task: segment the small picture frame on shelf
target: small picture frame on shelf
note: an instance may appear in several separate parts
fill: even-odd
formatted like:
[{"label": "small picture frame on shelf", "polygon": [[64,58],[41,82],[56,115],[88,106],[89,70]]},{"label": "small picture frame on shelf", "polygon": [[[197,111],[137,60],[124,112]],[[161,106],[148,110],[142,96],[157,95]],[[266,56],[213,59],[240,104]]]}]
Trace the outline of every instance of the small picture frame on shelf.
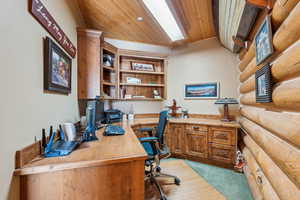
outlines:
[{"label": "small picture frame on shelf", "polygon": [[46,37],[44,41],[44,90],[63,94],[67,94],[71,93],[71,87],[72,63],[72,59],[53,41],[48,37]]},{"label": "small picture frame on shelf", "polygon": [[267,16],[262,24],[259,29],[256,35],[255,36],[255,44],[256,60],[256,64],[259,65],[264,61],[270,56],[272,55],[274,50],[273,51],[272,32],[270,17],[271,16]]},{"label": "small picture frame on shelf", "polygon": [[255,73],[255,78],[256,98],[256,102],[261,103],[267,103],[272,102],[272,79],[270,67],[270,64],[268,64],[266,65]]},{"label": "small picture frame on shelf", "polygon": [[190,84],[186,84],[184,88],[184,98],[187,99],[218,99],[219,97],[219,83],[217,82],[210,82],[212,83],[208,83]]},{"label": "small picture frame on shelf", "polygon": [[145,63],[131,62],[131,66],[132,70],[139,71],[147,71],[152,72],[156,71],[154,69],[154,64],[149,63]]}]

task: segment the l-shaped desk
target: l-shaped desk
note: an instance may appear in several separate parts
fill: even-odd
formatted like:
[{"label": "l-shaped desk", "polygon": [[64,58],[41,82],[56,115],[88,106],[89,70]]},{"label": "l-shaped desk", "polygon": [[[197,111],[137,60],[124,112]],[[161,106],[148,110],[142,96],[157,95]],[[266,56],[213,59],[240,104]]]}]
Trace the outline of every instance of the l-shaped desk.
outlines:
[{"label": "l-shaped desk", "polygon": [[[143,127],[155,126],[159,119],[147,118],[142,119],[137,119],[131,122],[123,122],[122,125],[126,132],[125,135],[107,137],[103,136],[103,129],[97,131],[98,141],[81,144],[71,155],[65,157],[47,158],[38,157],[28,163],[21,168],[15,170],[14,175],[21,176],[20,187],[22,200],[44,200],[61,199],[65,200],[98,199],[110,199],[119,200],[124,199],[139,200],[144,199],[144,161],[148,157],[137,137],[143,137],[136,129]],[[240,126],[235,122],[222,122],[219,120],[209,119],[188,118],[190,119],[170,119],[168,125],[165,137],[167,145],[169,146],[174,157],[189,159],[227,167],[232,167],[234,163],[237,143],[237,130]]]}]

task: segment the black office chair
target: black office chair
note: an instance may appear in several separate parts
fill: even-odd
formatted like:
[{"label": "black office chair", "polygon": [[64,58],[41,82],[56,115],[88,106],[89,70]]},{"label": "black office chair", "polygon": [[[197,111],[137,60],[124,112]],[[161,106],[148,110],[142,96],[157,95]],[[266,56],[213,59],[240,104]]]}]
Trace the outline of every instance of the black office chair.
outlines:
[{"label": "black office chair", "polygon": [[[160,194],[160,200],[167,200],[167,198],[158,182],[157,182],[156,178],[163,177],[169,177],[173,178],[176,185],[180,185],[180,179],[175,176],[167,174],[161,172],[160,164],[160,160],[164,158],[168,158],[171,154],[167,146],[164,142],[164,136],[165,128],[167,123],[167,119],[168,111],[162,111],[160,113],[158,126],[154,129],[150,128],[142,128],[138,130],[141,132],[146,132],[150,135],[139,139],[148,155],[148,159],[145,162],[145,181],[149,179],[152,184],[154,183]],[[152,135],[155,131],[155,136]]]}]

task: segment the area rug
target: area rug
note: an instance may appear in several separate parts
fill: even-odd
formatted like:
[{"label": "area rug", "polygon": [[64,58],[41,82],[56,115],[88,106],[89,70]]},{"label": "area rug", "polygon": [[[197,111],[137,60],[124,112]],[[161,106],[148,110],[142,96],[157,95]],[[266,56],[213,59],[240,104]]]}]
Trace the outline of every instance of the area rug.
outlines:
[{"label": "area rug", "polygon": [[[171,161],[162,162],[161,164],[162,172],[178,176],[182,183],[178,186],[174,184],[174,179],[168,178],[159,178],[158,180],[162,187],[164,192],[169,200],[225,200],[226,198],[212,186],[209,184],[191,168],[182,160],[169,160]],[[150,184],[150,182],[146,182],[145,187],[145,200],[156,200],[160,199],[159,194],[156,189],[154,185]]]}]

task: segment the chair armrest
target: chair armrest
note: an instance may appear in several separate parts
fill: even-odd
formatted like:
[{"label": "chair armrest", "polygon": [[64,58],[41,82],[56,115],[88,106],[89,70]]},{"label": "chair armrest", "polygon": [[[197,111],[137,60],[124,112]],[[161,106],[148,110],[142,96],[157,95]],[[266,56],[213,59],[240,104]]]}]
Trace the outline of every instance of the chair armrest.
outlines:
[{"label": "chair armrest", "polygon": [[160,140],[156,137],[142,137],[144,138],[139,138],[139,139],[141,143],[150,142],[155,143],[159,141]]}]

